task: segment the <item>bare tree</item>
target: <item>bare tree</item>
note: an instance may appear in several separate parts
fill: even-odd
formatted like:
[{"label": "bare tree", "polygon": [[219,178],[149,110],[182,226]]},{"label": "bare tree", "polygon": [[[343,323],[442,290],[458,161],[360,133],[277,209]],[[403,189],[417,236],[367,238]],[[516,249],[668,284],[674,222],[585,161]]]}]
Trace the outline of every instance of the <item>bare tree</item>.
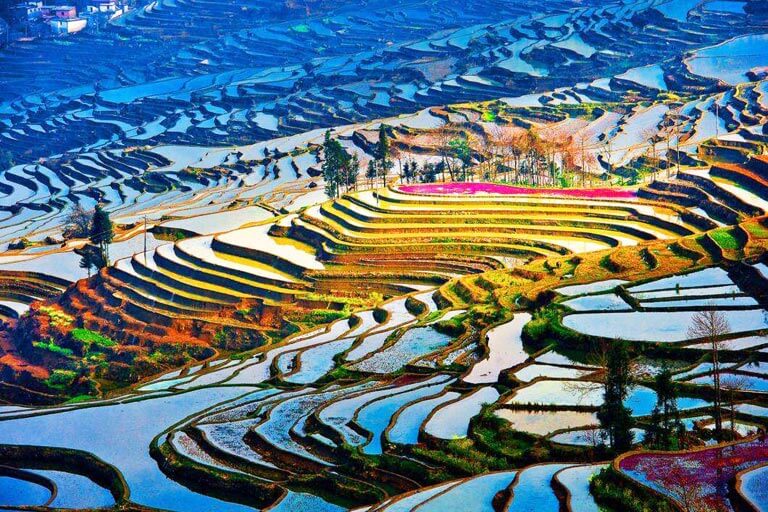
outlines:
[{"label": "bare tree", "polygon": [[727,403],[728,405],[731,439],[736,439],[736,411],[737,395],[738,393],[749,389],[747,377],[735,374],[730,374],[727,378],[722,380],[721,385],[727,396]]},{"label": "bare tree", "polygon": [[93,219],[94,210],[86,210],[83,206],[78,203],[73,208],[66,218],[64,230],[64,235],[68,238],[84,238],[89,236]]},{"label": "bare tree", "polygon": [[434,141],[438,154],[441,158],[443,164],[448,171],[452,181],[456,181],[455,172],[455,164],[453,156],[453,150],[450,144],[454,137],[454,132],[446,125],[439,128],[434,131]]},{"label": "bare tree", "polygon": [[657,156],[656,145],[658,138],[658,133],[656,127],[649,127],[642,130],[641,134],[644,140],[648,142],[649,146],[650,159],[652,167],[652,176],[655,181],[657,174],[659,165]]},{"label": "bare tree", "polygon": [[665,488],[682,507],[685,512],[713,512],[711,507],[708,506],[705,500],[705,494],[702,485],[682,462],[675,461],[668,465],[653,465],[649,475],[652,480],[661,482]]},{"label": "bare tree", "polygon": [[713,368],[713,381],[715,393],[714,407],[715,411],[715,436],[718,441],[722,440],[722,404],[719,354],[723,341],[723,337],[730,333],[731,329],[726,317],[723,313],[715,309],[713,304],[710,304],[708,309],[696,313],[691,320],[691,324],[688,329],[688,337],[692,339],[703,339],[710,345]]}]

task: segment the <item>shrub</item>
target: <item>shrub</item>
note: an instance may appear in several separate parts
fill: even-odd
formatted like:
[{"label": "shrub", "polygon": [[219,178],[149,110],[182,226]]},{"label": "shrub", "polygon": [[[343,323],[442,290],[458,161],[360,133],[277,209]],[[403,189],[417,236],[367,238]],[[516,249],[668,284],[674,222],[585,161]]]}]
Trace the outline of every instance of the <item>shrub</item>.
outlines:
[{"label": "shrub", "polygon": [[31,344],[36,348],[48,351],[55,354],[65,357],[69,357],[73,356],[73,352],[71,349],[65,348],[58,346],[52,339],[48,339],[44,341],[36,341]]},{"label": "shrub", "polygon": [[626,482],[612,467],[608,467],[596,475],[590,482],[590,491],[599,505],[606,506],[613,510],[621,510],[627,512],[673,512],[677,510],[667,502],[648,492],[642,492],[630,486]]},{"label": "shrub", "polygon": [[63,389],[71,386],[75,379],[77,375],[74,371],[57,369],[52,372],[49,378],[45,381],[48,386],[52,388]]},{"label": "shrub", "polygon": [[408,297],[405,302],[405,306],[408,312],[415,316],[419,316],[423,314],[428,310],[426,305],[420,301],[411,297]]},{"label": "shrub", "polygon": [[73,339],[82,343],[88,347],[94,344],[101,347],[111,347],[117,344],[115,341],[97,332],[82,328],[76,328],[71,331],[71,335]]},{"label": "shrub", "polygon": [[39,312],[43,313],[49,317],[51,325],[55,327],[66,327],[72,324],[74,320],[73,317],[56,308],[48,306],[43,306],[39,308]]},{"label": "shrub", "polygon": [[609,253],[602,257],[599,262],[600,266],[605,269],[612,273],[618,273],[623,270],[620,265],[611,259],[611,254]]},{"label": "shrub", "polygon": [[325,324],[349,316],[349,311],[341,311],[320,309],[309,311],[300,321],[303,323],[316,325],[319,324]]},{"label": "shrub", "polygon": [[386,321],[387,317],[388,314],[386,310],[381,308],[376,308],[373,312],[373,317],[377,323],[382,323]]},{"label": "shrub", "polygon": [[464,322],[467,318],[467,313],[464,313],[447,320],[443,320],[433,324],[433,328],[439,332],[445,334],[456,337],[459,336],[465,332]]}]

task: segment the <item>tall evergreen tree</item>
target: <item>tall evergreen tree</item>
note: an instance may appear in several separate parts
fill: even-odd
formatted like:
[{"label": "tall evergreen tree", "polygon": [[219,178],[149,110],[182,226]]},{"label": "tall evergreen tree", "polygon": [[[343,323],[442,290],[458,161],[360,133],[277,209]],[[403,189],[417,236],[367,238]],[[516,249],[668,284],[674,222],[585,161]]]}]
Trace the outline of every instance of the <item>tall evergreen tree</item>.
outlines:
[{"label": "tall evergreen tree", "polygon": [[649,428],[646,437],[646,442],[657,449],[667,450],[679,448],[679,435],[682,431],[682,426],[677,405],[677,391],[673,381],[670,369],[665,365],[655,379],[657,398],[657,402],[653,411]]},{"label": "tall evergreen tree", "polygon": [[393,163],[390,158],[390,152],[391,154],[389,138],[387,133],[385,124],[381,124],[379,128],[379,140],[377,144],[375,153],[378,172],[383,181],[383,186],[386,186],[386,177],[388,173],[393,166]]},{"label": "tall evergreen tree", "polygon": [[327,195],[332,198],[338,197],[338,189],[340,165],[339,157],[336,147],[337,141],[331,138],[331,130],[326,130],[323,146],[323,158],[322,171],[325,183],[325,190]]},{"label": "tall evergreen tree", "polygon": [[461,162],[461,177],[462,181],[467,181],[469,176],[469,170],[472,159],[472,151],[467,140],[464,138],[455,138],[450,141],[449,144],[453,156]]},{"label": "tall evergreen tree", "polygon": [[357,182],[360,170],[360,162],[357,153],[354,153],[348,160],[347,164],[346,183],[347,190],[356,190],[357,186]]},{"label": "tall evergreen tree", "polygon": [[630,410],[623,404],[626,399],[633,384],[633,379],[631,373],[631,360],[627,343],[622,340],[617,340],[607,352],[606,363],[606,371],[604,383],[604,402],[597,414],[601,427],[606,433],[611,447],[618,451],[625,451],[632,447],[633,437],[631,430],[633,425],[633,421]]},{"label": "tall evergreen tree", "polygon": [[373,188],[373,182],[377,176],[377,169],[375,161],[372,159],[368,161],[366,173],[366,177],[369,182],[369,187]]},{"label": "tall evergreen tree", "polygon": [[109,266],[110,262],[109,255],[109,245],[112,241],[114,237],[114,227],[108,213],[98,204],[95,208],[91,227],[90,240],[99,250],[101,254],[101,258],[97,266],[102,267]]}]

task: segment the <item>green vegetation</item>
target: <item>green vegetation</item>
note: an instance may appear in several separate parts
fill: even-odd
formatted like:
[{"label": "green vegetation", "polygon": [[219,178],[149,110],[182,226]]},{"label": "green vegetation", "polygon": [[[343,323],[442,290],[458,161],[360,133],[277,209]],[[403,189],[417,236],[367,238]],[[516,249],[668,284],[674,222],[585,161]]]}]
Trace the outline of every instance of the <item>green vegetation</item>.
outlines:
[{"label": "green vegetation", "polygon": [[325,181],[326,194],[330,197],[339,197],[339,195],[356,187],[360,167],[360,163],[357,154],[350,155],[337,139],[331,138],[330,129],[325,133],[325,140],[323,146],[323,159],[322,170]]},{"label": "green vegetation", "polygon": [[109,253],[109,245],[112,241],[114,237],[114,226],[110,218],[109,213],[102,208],[101,204],[97,204],[94,210],[89,238],[90,241],[99,251],[87,251],[81,254],[82,258],[81,265],[84,269],[93,267],[97,269],[109,266],[110,262]]},{"label": "green vegetation", "polygon": [[55,389],[66,389],[72,385],[77,376],[76,372],[67,370],[56,369],[51,374],[49,378],[45,381],[48,386]]},{"label": "green vegetation", "polygon": [[33,347],[40,349],[45,350],[54,354],[59,355],[65,357],[72,357],[74,353],[71,349],[58,346],[52,339],[49,339],[45,341],[37,341],[32,343]]},{"label": "green vegetation", "polygon": [[82,343],[89,349],[91,345],[96,345],[100,347],[111,347],[116,345],[115,341],[94,331],[82,328],[76,328],[71,331],[71,335],[73,339]]},{"label": "green vegetation", "polygon": [[94,397],[90,395],[84,394],[80,395],[77,395],[71,398],[64,403],[67,404],[78,404],[89,401],[94,399]]},{"label": "green vegetation", "polygon": [[347,307],[342,310],[316,309],[306,312],[296,319],[296,321],[310,328],[319,325],[327,324],[337,320],[349,317],[351,313]]},{"label": "green vegetation", "polygon": [[48,306],[41,306],[39,309],[40,312],[48,316],[50,320],[51,325],[55,327],[67,327],[71,325],[74,321],[73,317],[56,308]]},{"label": "green vegetation", "polygon": [[593,478],[590,483],[590,491],[599,505],[609,510],[631,512],[676,512],[677,508],[671,505],[668,501],[660,499],[658,496],[647,491],[641,490],[634,486],[629,486],[626,480],[611,467],[608,467]]},{"label": "green vegetation", "polygon": [[611,344],[606,354],[606,364],[604,385],[604,403],[600,408],[597,414],[601,427],[607,433],[610,446],[618,451],[625,451],[631,448],[633,441],[633,435],[631,431],[634,423],[631,410],[624,405],[633,382],[633,377],[631,371],[631,360],[628,345],[625,341],[620,340]]},{"label": "green vegetation", "polygon": [[737,239],[733,236],[729,230],[724,229],[721,229],[710,232],[711,237],[722,249],[729,250],[739,250],[741,247],[741,245]]},{"label": "green vegetation", "polygon": [[482,113],[482,120],[485,122],[495,122],[497,117],[496,113],[492,111],[486,111]]},{"label": "green vegetation", "polygon": [[752,236],[756,238],[768,238],[768,229],[763,224],[756,222],[749,223],[745,223],[743,226],[748,233]]},{"label": "green vegetation", "polygon": [[652,414],[645,441],[650,447],[661,450],[676,450],[680,448],[680,438],[685,429],[681,422],[677,405],[677,390],[673,380],[671,371],[668,366],[664,365],[661,371],[655,378],[655,388],[657,395],[657,402]]}]

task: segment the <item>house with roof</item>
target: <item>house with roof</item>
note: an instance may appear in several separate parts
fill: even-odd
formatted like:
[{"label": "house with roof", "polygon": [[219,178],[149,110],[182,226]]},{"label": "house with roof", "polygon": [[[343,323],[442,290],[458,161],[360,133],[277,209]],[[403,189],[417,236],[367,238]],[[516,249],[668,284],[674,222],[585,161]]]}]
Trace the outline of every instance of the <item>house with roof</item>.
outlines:
[{"label": "house with roof", "polygon": [[59,35],[71,34],[76,33],[84,29],[87,25],[87,19],[78,17],[66,18],[60,18],[57,17],[49,19],[48,23],[54,34]]}]

